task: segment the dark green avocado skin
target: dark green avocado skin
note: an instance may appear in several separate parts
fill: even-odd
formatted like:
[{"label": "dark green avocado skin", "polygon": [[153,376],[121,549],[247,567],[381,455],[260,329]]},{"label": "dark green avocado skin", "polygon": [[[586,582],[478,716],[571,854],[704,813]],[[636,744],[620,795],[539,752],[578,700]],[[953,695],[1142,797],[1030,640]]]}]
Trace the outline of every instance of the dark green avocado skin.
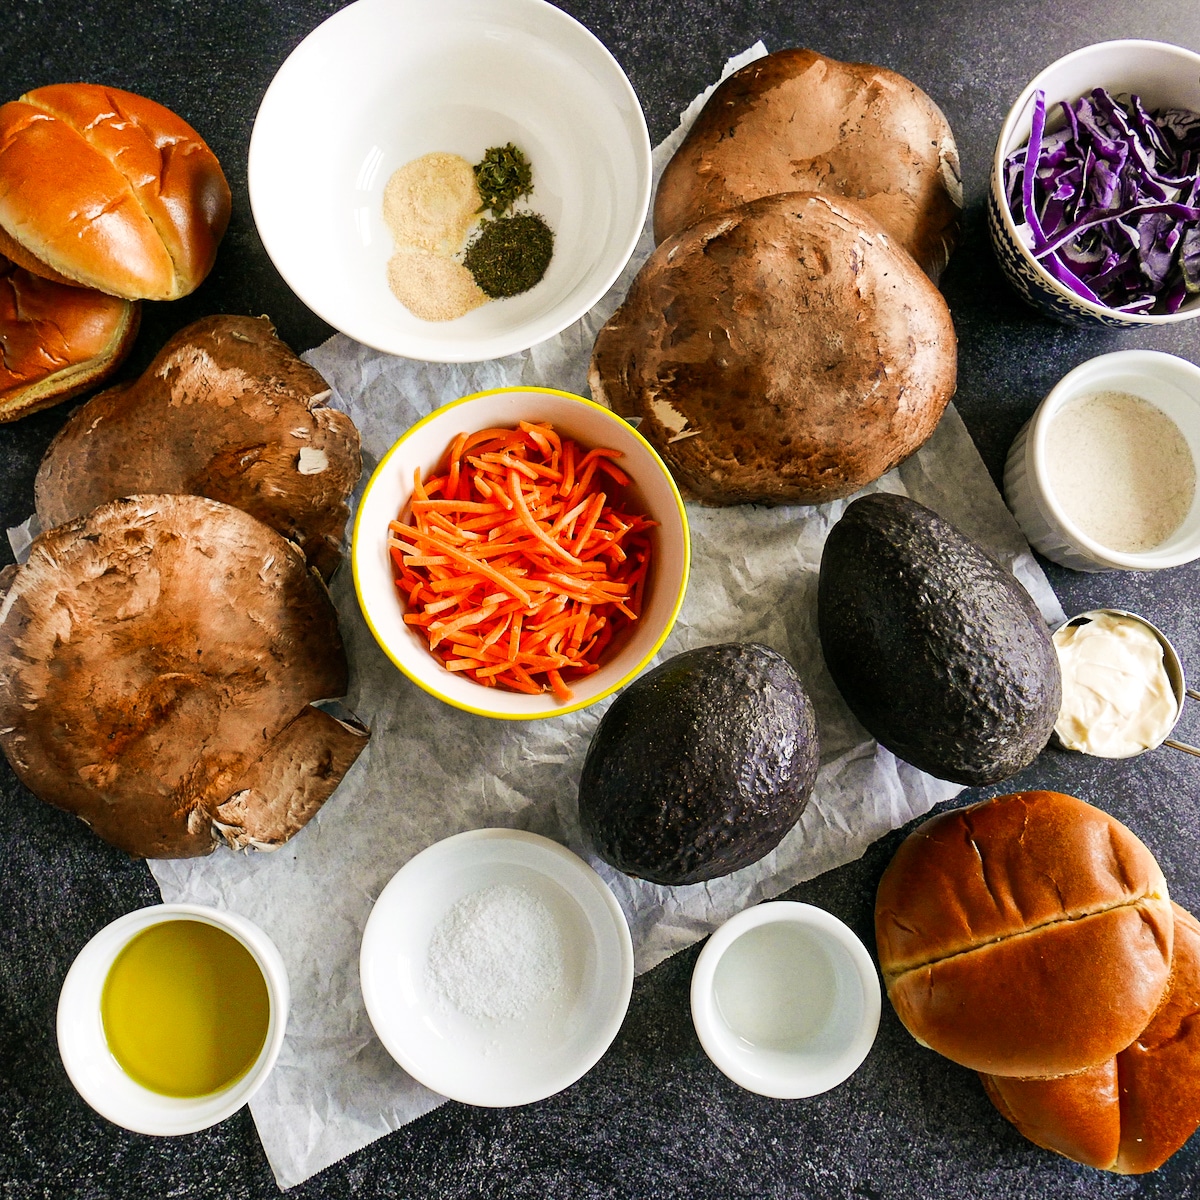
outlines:
[{"label": "dark green avocado skin", "polygon": [[703,647],[674,656],[631,684],[609,708],[593,735],[582,771],[578,803],[583,830],[601,858],[627,874],[668,885],[700,883],[748,866],[772,850],[799,819],[811,794],[820,756],[813,708],[796,672],[782,655],[760,644],[734,644]]},{"label": "dark green avocado skin", "polygon": [[978,545],[932,511],[905,497],[877,492],[853,502],[829,534],[822,555],[818,592],[818,630],[826,664],[847,705],[870,733],[899,758],[934,776],[976,786],[1004,780],[1033,761],[1049,741],[1061,704],[1061,673],[1051,636],[1030,596],[1015,578]]}]

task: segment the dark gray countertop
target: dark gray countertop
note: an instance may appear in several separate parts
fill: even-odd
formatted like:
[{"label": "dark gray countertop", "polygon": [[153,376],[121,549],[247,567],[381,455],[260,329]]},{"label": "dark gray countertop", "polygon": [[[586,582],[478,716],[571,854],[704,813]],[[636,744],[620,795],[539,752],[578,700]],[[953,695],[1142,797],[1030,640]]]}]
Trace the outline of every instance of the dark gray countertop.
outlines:
[{"label": "dark gray countertop", "polygon": [[[996,1114],[972,1075],[916,1045],[885,1005],[878,1043],[861,1071],[833,1093],[806,1101],[776,1102],[741,1091],[708,1063],[691,1028],[687,990],[696,949],[678,955],[637,981],[626,1024],[606,1057],[579,1083],[545,1102],[514,1110],[475,1110],[451,1103],[325,1171],[291,1193],[299,1198],[534,1197],[978,1198],[1200,1196],[1200,1137],[1150,1177],[1120,1178],[1075,1165],[1026,1143]],[[941,105],[958,136],[966,193],[965,239],[942,280],[961,341],[958,406],[995,478],[1011,439],[1050,386],[1075,364],[1107,350],[1145,346],[1200,360],[1200,321],[1151,332],[1086,332],[1052,325],[1025,308],[1003,283],[987,246],[983,202],[994,139],[1009,104],[1039,68],[1077,46],[1114,37],[1152,37],[1200,49],[1200,6],[1175,0],[917,0],[859,5],[803,0],[568,0],[562,5],[604,40],[632,78],[656,143],[674,127],[678,111],[719,73],[724,60],[762,37],[770,49],[803,44],[839,58],[877,62],[911,77]],[[58,991],[73,957],[93,933],[116,916],[159,899],[148,870],[94,839],[81,823],[34,799],[0,761],[0,1196],[7,1200],[41,1197],[269,1197],[277,1192],[247,1110],[203,1134],[168,1140],[128,1134],[96,1116],[72,1090],[57,1056],[53,1023]],[[234,192],[234,216],[214,273],[193,296],[173,304],[148,305],[138,346],[123,373],[139,373],[170,333],[209,312],[267,313],[297,351],[315,345],[331,331],[291,295],[270,264],[254,230],[246,192],[246,155],[254,111],[273,73],[302,36],[341,5],[331,0],[8,0],[0,43],[1,100],[41,85],[76,79],[112,84],[151,96],[188,118],[218,152]],[[1176,900],[1200,911],[1200,761],[1162,750],[1135,760],[1108,764],[1052,751],[1003,787],[964,793],[957,803],[1019,788],[1046,787],[1078,794],[1127,822],[1155,850]],[[1068,613],[1108,604],[1142,613],[1170,632],[1187,667],[1200,675],[1200,564],[1163,573],[1083,575],[1051,567],[1047,571]],[[33,476],[42,452],[71,409],[69,404],[0,428],[0,522],[13,525],[31,511]],[[835,912],[871,944],[872,901],[878,877],[905,830],[877,842],[863,859],[789,893]],[[1200,710],[1181,727],[1190,741],[1200,741]]]}]

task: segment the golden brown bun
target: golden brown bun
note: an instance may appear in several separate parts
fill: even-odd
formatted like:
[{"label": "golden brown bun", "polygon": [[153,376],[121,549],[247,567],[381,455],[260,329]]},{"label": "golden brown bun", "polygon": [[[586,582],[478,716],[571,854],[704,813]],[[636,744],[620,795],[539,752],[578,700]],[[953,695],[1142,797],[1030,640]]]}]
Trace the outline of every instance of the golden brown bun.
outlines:
[{"label": "golden brown bun", "polygon": [[1064,1075],[1099,1065],[1129,1044],[1146,1025],[1162,998],[1170,970],[1173,917],[1162,872],[1146,847],[1121,822],[1076,798],[1052,792],[1029,792],[1000,797],[942,815],[917,828],[903,843],[881,879],[876,902],[876,934],[880,964],[891,1001],[903,1023],[917,1039],[960,1064],[993,1075],[1035,1077]]},{"label": "golden brown bun", "polygon": [[135,343],[140,305],[86,289],[67,287],[33,275],[0,256],[0,407],[0,423],[8,422],[59,403],[102,382],[115,371]]},{"label": "golden brown bun", "polygon": [[1034,1143],[1082,1163],[1124,1174],[1138,1174],[1156,1169],[1185,1143],[1200,1123],[1200,923],[1180,906],[1174,905],[1174,948],[1171,977],[1162,1003],[1145,1030],[1121,1054],[1087,1071],[1054,1079],[1017,1079],[982,1076],[985,1090],[1001,1113]]},{"label": "golden brown bun", "polygon": [[936,280],[957,241],[962,200],[958,153],[949,124],[935,103],[911,81],[882,67],[837,61],[806,49],[784,49],[748,64],[719,85],[664,171],[654,199],[654,230],[657,243],[703,218],[766,195],[795,191],[814,191],[858,202]]},{"label": "golden brown bun", "polygon": [[1026,1080],[979,1074],[986,1093],[1001,1114],[1029,1140],[1042,1148],[1052,1150],[1082,1164],[1109,1170],[1120,1150],[1120,1129],[1116,1057],[1076,1074],[1046,1079]]},{"label": "golden brown bun", "polygon": [[209,272],[230,216],[231,194],[216,158],[194,129],[165,107],[132,93],[90,84],[59,84],[38,89],[0,107],[0,228],[8,235],[0,249],[29,270],[129,299],[173,300],[194,290]]},{"label": "golden brown bun", "polygon": [[955,389],[957,363],[954,327],[945,300],[927,277],[866,212],[849,202],[811,193],[774,194],[699,221],[660,244],[640,270],[624,301],[596,337],[589,373],[592,396],[625,418],[641,418],[640,431],[655,447],[682,488],[705,503],[817,504],[852,494],[913,453],[930,437]]}]

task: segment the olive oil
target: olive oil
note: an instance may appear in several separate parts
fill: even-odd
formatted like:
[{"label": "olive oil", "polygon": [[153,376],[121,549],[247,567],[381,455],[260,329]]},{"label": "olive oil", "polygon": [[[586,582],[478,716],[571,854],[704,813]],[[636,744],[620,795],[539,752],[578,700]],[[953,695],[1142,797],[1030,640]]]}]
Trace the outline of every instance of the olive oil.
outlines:
[{"label": "olive oil", "polygon": [[102,1023],[111,1053],[128,1076],[150,1090],[173,1097],[198,1097],[218,1091],[238,1080],[253,1065],[265,1041],[269,1022],[269,997],[263,974],[252,954],[236,938],[214,925],[190,919],[175,919],[154,925],[135,936],[116,958],[105,981],[101,1002]]}]

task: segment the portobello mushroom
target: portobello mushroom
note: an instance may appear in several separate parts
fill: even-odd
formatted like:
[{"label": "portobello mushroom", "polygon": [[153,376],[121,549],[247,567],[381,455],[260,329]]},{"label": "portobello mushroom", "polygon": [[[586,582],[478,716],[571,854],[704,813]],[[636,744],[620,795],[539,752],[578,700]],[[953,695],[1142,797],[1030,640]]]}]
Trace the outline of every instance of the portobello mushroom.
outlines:
[{"label": "portobello mushroom", "polygon": [[655,241],[661,242],[700,219],[766,195],[803,190],[851,200],[867,211],[936,281],[958,240],[962,197],[959,157],[951,128],[935,102],[912,82],[892,71],[868,64],[842,62],[806,49],[784,49],[748,64],[719,84],[662,174],[654,202]]},{"label": "portobello mushroom", "polygon": [[322,376],[279,341],[268,319],[220,315],[197,321],[171,338],[139,379],[101,392],[75,412],[47,449],[35,481],[35,504],[43,529],[59,525],[115,498],[139,494],[186,493],[201,495],[241,508],[297,544],[322,576],[328,578],[340,559],[340,542],[348,516],[347,498],[362,471],[358,434],[349,416],[325,405],[331,391]]},{"label": "portobello mushroom", "polygon": [[853,203],[814,193],[789,193],[762,198],[697,222],[658,246],[637,276],[624,302],[596,337],[589,378],[594,398],[625,418],[641,418],[640,431],[663,456],[680,486],[705,503],[821,503],[852,494],[909,456],[931,435],[956,385],[956,344],[949,311],[937,288],[876,221]]},{"label": "portobello mushroom", "polygon": [[312,818],[367,742],[366,731],[312,705],[346,692],[347,667],[334,608],[322,583],[293,544],[238,508],[191,495],[145,495],[113,501],[36,539],[26,562],[0,579],[0,748],[24,783],[38,797],[79,816],[103,839],[137,857],[188,857],[206,854],[222,839],[232,847],[275,848]]}]

